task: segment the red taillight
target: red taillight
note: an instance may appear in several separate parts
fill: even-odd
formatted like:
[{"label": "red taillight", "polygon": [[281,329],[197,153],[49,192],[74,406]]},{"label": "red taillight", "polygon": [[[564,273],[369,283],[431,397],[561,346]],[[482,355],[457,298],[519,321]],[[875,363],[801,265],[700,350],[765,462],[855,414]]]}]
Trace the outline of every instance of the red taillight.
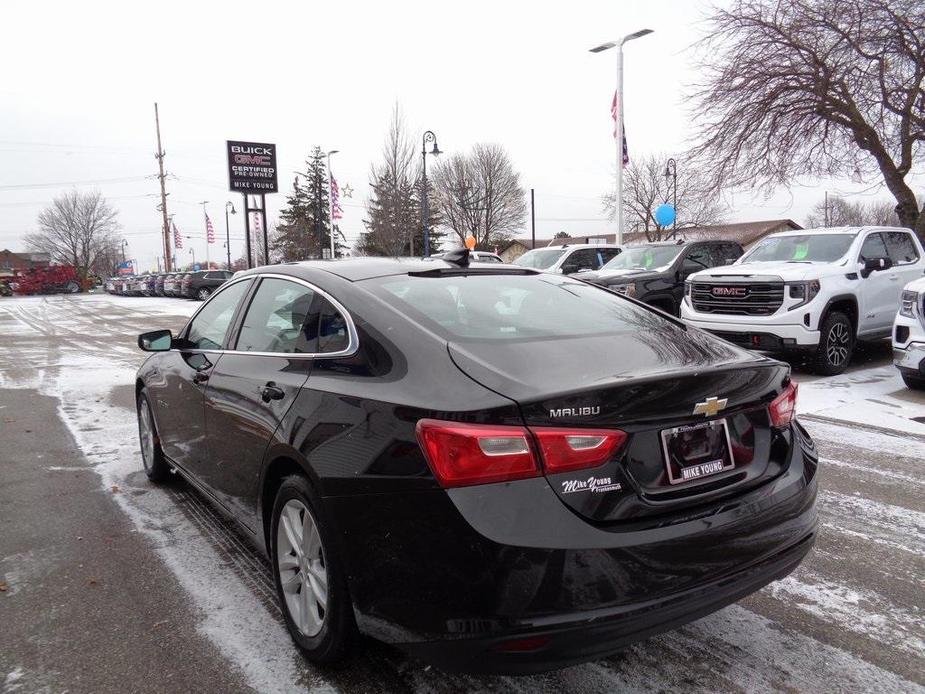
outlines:
[{"label": "red taillight", "polygon": [[[545,471],[552,474],[583,468],[597,467],[608,461],[626,441],[627,433],[617,430],[597,430],[466,424],[439,420],[423,419],[418,422],[416,429],[417,438],[435,476],[443,487],[456,487],[529,478],[542,475],[540,460]],[[534,439],[539,444],[539,456]]]},{"label": "red taillight", "polygon": [[435,476],[443,487],[455,487],[520,479],[539,476],[539,470],[528,431],[525,427],[465,424],[437,420],[423,419],[418,422],[416,428],[417,437]]},{"label": "red taillight", "polygon": [[609,460],[626,441],[628,434],[619,430],[596,430],[549,428],[530,428],[539,443],[545,470],[553,474],[577,469],[595,467],[603,464]]},{"label": "red taillight", "polygon": [[786,428],[794,418],[798,390],[798,386],[791,381],[785,388],[783,392],[773,400],[769,406],[769,413],[772,426],[778,428]]}]

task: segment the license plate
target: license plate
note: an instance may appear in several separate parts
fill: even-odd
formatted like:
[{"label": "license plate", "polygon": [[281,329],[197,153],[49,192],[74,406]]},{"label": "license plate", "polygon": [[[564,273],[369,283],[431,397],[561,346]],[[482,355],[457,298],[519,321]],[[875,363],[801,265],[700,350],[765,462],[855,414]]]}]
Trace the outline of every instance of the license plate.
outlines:
[{"label": "license plate", "polygon": [[669,482],[673,485],[693,481],[714,475],[735,467],[726,419],[719,419],[700,423],[676,427],[661,431],[662,445]]}]

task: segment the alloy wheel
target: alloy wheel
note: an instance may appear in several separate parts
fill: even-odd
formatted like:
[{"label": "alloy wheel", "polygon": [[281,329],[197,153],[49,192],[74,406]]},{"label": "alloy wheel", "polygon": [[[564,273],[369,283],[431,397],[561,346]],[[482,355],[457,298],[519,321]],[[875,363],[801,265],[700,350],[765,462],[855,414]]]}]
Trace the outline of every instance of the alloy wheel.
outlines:
[{"label": "alloy wheel", "polygon": [[827,357],[830,363],[834,366],[840,366],[846,361],[850,344],[850,337],[848,327],[843,323],[835,323],[830,329],[827,337],[826,350]]},{"label": "alloy wheel", "polygon": [[143,462],[146,470],[149,470],[154,460],[155,448],[155,437],[153,421],[147,400],[143,398],[140,405],[139,412],[139,417],[141,436],[141,443]]},{"label": "alloy wheel", "polygon": [[298,499],[290,499],[281,510],[277,528],[277,560],[280,582],[288,611],[294,623],[302,634],[309,637],[317,635],[322,629],[327,609],[328,591],[328,576],[318,527],[308,508]]}]

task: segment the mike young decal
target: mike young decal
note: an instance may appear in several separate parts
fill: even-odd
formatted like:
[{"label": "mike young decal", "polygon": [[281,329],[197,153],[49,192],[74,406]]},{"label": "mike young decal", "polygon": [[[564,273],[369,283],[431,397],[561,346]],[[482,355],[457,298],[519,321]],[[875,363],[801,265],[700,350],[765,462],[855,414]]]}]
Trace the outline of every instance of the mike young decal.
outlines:
[{"label": "mike young decal", "polygon": [[562,493],[566,494],[578,492],[603,493],[609,491],[617,491],[622,488],[620,482],[612,482],[611,477],[605,477],[597,478],[592,476],[585,480],[569,480],[562,482]]}]

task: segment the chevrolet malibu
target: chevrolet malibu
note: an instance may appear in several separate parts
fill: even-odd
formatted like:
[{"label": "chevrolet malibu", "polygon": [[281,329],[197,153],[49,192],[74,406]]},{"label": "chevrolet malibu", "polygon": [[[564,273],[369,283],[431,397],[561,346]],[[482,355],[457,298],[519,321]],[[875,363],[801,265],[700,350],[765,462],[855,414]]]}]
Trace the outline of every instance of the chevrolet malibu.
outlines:
[{"label": "chevrolet malibu", "polygon": [[814,543],[817,453],[809,436],[793,416],[797,390],[786,365],[732,345],[605,288],[523,267],[473,264],[463,250],[440,260],[357,259],[298,263],[246,270],[217,290],[176,337],[166,330],[139,335],[139,347],[153,353],[138,371],[136,393],[143,465],[150,479],[161,482],[175,469],[240,526],[270,561],[285,622],[295,643],[316,663],[342,658],[361,632],[396,645],[448,671],[527,673],[607,656],[630,643],[707,615],[792,572]]}]

